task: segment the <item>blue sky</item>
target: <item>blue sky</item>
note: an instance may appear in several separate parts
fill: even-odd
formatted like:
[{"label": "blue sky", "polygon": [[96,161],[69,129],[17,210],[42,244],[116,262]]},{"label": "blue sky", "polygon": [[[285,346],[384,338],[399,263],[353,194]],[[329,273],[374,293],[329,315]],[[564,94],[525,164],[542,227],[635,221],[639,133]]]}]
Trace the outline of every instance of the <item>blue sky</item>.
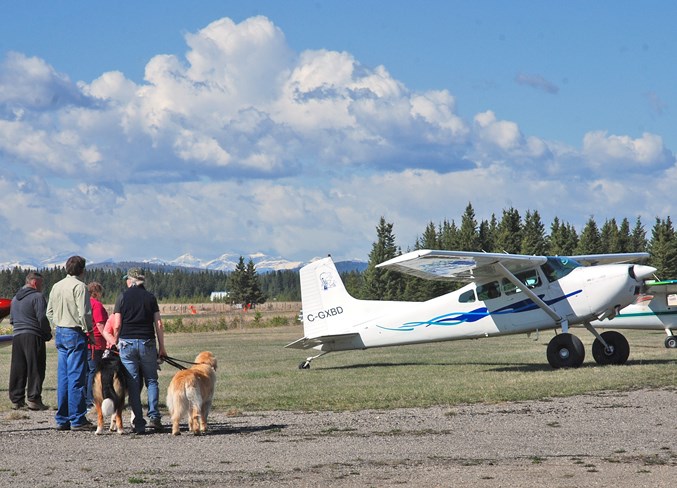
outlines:
[{"label": "blue sky", "polygon": [[407,248],[430,220],[459,219],[469,200],[481,220],[512,205],[522,212],[538,210],[547,224],[556,215],[580,228],[591,215],[600,223],[609,218],[641,217],[649,230],[656,217],[674,216],[677,136],[675,132],[677,34],[673,26],[677,8],[668,2],[362,1],[157,1],[135,2],[38,1],[9,3],[0,19],[0,208],[0,262],[43,259],[62,252],[77,252],[92,260],[158,258],[170,260],[186,252],[207,260],[225,253],[261,252],[302,260],[329,253],[339,258],[367,258],[380,215],[394,223],[399,245]]}]

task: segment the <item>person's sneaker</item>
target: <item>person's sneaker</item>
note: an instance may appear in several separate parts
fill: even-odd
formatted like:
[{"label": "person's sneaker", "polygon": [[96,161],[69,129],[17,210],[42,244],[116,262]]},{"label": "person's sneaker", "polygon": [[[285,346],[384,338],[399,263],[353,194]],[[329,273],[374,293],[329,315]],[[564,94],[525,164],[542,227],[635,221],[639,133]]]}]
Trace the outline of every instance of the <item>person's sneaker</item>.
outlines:
[{"label": "person's sneaker", "polygon": [[12,403],[12,409],[15,410],[22,410],[26,408],[26,403],[22,401],[23,402],[16,403]]},{"label": "person's sneaker", "polygon": [[95,425],[90,422],[90,421],[86,420],[85,423],[78,425],[72,425],[70,429],[70,430],[75,431],[91,431],[95,429]]},{"label": "person's sneaker", "polygon": [[34,411],[48,410],[50,407],[46,405],[43,404],[42,401],[28,401],[27,404],[28,409]]},{"label": "person's sneaker", "polygon": [[152,418],[149,423],[150,425],[155,431],[162,432],[164,429],[160,418]]},{"label": "person's sneaker", "polygon": [[59,431],[69,431],[70,429],[70,424],[66,423],[67,424],[57,424],[56,430]]}]

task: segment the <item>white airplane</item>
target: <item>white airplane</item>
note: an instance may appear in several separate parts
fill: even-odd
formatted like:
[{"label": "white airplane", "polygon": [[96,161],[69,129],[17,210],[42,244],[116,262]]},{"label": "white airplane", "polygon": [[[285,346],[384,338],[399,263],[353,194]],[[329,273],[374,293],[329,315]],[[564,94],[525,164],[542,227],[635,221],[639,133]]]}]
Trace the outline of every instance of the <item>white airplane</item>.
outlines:
[{"label": "white airplane", "polygon": [[304,337],[284,347],[300,349],[317,349],[319,354],[306,358],[298,367],[307,370],[313,360],[329,352],[496,336],[561,328],[562,333],[554,335],[547,348],[547,361],[555,368],[581,366],[585,356],[585,349],[579,338],[569,332],[569,325],[583,325],[596,337],[594,349],[603,351],[594,357],[599,364],[622,364],[628,359],[629,345],[621,334],[606,332],[600,335],[592,325],[592,321],[611,318],[634,301],[646,279],[656,271],[654,267],[630,263],[648,258],[648,253],[609,254],[568,257],[555,257],[455,251],[418,250],[397,257],[376,266],[384,269],[399,271],[427,279],[471,282],[460,290],[423,302],[358,300],[348,294],[330,256],[302,267],[300,274]]},{"label": "white airplane", "polygon": [[656,330],[664,330],[667,335],[664,344],[666,348],[677,348],[677,338],[672,331],[677,328],[677,280],[667,280],[665,281],[647,281],[645,288],[633,303],[623,309],[612,320],[598,321],[591,323],[597,328]]}]

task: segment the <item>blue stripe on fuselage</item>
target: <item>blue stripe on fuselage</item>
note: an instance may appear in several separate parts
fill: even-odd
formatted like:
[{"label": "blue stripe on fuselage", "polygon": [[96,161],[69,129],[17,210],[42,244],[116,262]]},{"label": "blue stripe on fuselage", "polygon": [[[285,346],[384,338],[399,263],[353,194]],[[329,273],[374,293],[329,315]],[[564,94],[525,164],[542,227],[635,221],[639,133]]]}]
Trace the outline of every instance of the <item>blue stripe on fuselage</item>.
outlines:
[{"label": "blue stripe on fuselage", "polygon": [[[377,325],[381,329],[393,331],[411,331],[418,327],[423,326],[427,327],[432,325],[445,327],[474,322],[491,315],[497,315],[512,314],[526,312],[540,308],[531,299],[527,298],[518,302],[491,312],[485,307],[478,308],[469,312],[453,312],[435,317],[427,321],[413,322],[407,322],[396,328],[385,327]],[[543,300],[547,305],[551,305],[578,294],[583,290],[576,291],[550,300]],[[538,295],[541,300],[546,295]]]}]

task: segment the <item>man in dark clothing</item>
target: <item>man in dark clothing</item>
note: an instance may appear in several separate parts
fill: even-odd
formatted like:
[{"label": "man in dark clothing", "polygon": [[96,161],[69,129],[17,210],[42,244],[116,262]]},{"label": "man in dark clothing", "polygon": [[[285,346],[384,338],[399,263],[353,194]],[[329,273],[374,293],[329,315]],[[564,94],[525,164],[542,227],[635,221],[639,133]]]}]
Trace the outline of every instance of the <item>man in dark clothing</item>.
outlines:
[{"label": "man in dark clothing", "polygon": [[47,303],[42,293],[43,279],[41,273],[31,272],[26,277],[25,284],[12,300],[10,312],[10,322],[13,327],[12,351],[9,381],[9,396],[13,409],[21,409],[27,406],[31,410],[44,410],[50,408],[42,403],[42,390],[46,368],[46,342],[52,339],[51,327],[46,316]]},{"label": "man in dark clothing", "polygon": [[164,329],[157,301],[153,294],[146,290],[144,286],[145,276],[143,270],[138,268],[131,268],[124,277],[128,288],[118,296],[114,310],[113,335],[117,339],[120,358],[126,370],[129,401],[134,417],[134,432],[138,434],[145,433],[146,422],[143,417],[140,392],[145,379],[148,392],[148,416],[155,431],[163,431],[159,407],[159,391],[157,367],[158,359],[167,356],[164,344]]}]

